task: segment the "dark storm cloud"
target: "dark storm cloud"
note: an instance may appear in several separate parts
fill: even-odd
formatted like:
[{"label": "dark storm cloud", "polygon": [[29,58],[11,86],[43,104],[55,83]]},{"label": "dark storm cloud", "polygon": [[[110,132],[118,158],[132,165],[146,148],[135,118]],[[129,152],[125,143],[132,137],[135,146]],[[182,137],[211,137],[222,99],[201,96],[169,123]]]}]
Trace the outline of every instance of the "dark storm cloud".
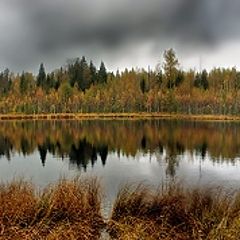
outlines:
[{"label": "dark storm cloud", "polygon": [[0,40],[0,63],[7,64],[14,69],[24,68],[37,65],[40,60],[44,59],[54,66],[58,58],[67,58],[67,52],[74,49],[80,53],[87,52],[93,56],[104,52],[111,55],[113,51],[116,57],[122,58],[122,48],[128,49],[133,42],[138,46],[147,42],[151,42],[153,46],[152,51],[159,51],[161,47],[173,45],[187,51],[217,45],[225,41],[238,40],[240,36],[239,22],[240,0],[137,0],[125,0],[121,1],[105,0],[70,0],[66,1],[62,0],[1,0],[0,7],[0,29],[1,33]]}]

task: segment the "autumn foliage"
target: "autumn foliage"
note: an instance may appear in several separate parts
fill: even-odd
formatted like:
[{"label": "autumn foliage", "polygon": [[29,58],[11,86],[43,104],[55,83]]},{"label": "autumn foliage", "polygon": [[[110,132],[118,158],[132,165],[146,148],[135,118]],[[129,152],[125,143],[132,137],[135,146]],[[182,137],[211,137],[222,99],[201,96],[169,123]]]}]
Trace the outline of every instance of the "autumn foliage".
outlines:
[{"label": "autumn foliage", "polygon": [[191,114],[212,114],[235,115],[240,112],[240,72],[235,68],[229,69],[215,68],[208,72],[205,70],[201,71],[189,70],[185,71],[181,69],[181,66],[173,49],[164,52],[164,61],[162,66],[157,66],[155,70],[133,69],[120,72],[107,72],[106,68],[103,61],[98,70],[91,60],[89,64],[85,57],[69,61],[66,66],[49,73],[45,73],[45,69],[43,64],[40,65],[39,73],[35,76],[34,74],[26,72],[19,74],[12,73],[7,69],[0,74],[0,113],[6,114],[13,113],[37,114],[42,113],[74,113],[107,112],[111,113],[150,112],[180,113]]}]

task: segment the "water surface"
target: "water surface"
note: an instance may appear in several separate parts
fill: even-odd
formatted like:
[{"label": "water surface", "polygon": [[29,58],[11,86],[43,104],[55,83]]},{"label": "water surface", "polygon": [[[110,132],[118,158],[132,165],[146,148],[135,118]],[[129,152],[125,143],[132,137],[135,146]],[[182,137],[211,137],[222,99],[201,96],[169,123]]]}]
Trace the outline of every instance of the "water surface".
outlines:
[{"label": "water surface", "polygon": [[184,184],[192,186],[197,185],[206,186],[211,185],[237,189],[240,183],[240,124],[228,122],[199,122],[168,120],[133,120],[125,121],[121,120],[109,121],[99,120],[97,121],[34,121],[12,122],[1,122],[0,129],[0,181],[9,181],[14,178],[23,177],[31,180],[38,186],[42,187],[55,182],[61,177],[72,177],[80,175],[99,176],[108,196],[114,196],[121,185],[127,182],[143,182],[147,184],[158,185],[165,182],[180,181]]}]

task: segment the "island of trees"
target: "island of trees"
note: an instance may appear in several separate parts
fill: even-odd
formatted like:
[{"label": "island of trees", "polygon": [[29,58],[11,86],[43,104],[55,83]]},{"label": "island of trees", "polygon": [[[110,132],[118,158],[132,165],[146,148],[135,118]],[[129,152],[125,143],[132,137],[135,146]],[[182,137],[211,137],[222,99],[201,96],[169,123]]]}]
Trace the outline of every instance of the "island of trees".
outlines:
[{"label": "island of trees", "polygon": [[16,74],[7,69],[0,73],[0,114],[11,114],[20,113],[24,114],[71,113],[134,113],[139,112],[156,113],[206,114],[219,115],[236,115],[240,113],[240,73],[235,67],[230,69],[222,68],[215,68],[209,71],[182,70],[174,49],[164,51],[163,62],[162,66],[158,66],[155,70],[133,69],[120,72],[108,72],[103,61],[98,69],[92,61],[88,62],[85,57],[75,59],[68,62],[66,66],[46,74],[45,68],[43,63],[41,64],[37,76],[30,72],[24,72]]}]

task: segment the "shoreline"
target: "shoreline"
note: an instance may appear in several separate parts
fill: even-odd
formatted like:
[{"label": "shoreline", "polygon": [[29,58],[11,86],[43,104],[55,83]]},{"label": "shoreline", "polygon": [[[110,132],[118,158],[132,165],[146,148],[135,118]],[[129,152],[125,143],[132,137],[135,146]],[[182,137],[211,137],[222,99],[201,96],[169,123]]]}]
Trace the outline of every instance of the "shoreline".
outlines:
[{"label": "shoreline", "polygon": [[240,121],[240,116],[226,115],[208,115],[202,114],[204,115],[187,114],[165,113],[147,113],[143,112],[141,113],[67,113],[45,114],[0,114],[0,121],[23,120],[95,120],[99,119],[106,120],[125,120],[134,119],[132,120],[145,119],[163,119],[182,120],[205,121]]}]

